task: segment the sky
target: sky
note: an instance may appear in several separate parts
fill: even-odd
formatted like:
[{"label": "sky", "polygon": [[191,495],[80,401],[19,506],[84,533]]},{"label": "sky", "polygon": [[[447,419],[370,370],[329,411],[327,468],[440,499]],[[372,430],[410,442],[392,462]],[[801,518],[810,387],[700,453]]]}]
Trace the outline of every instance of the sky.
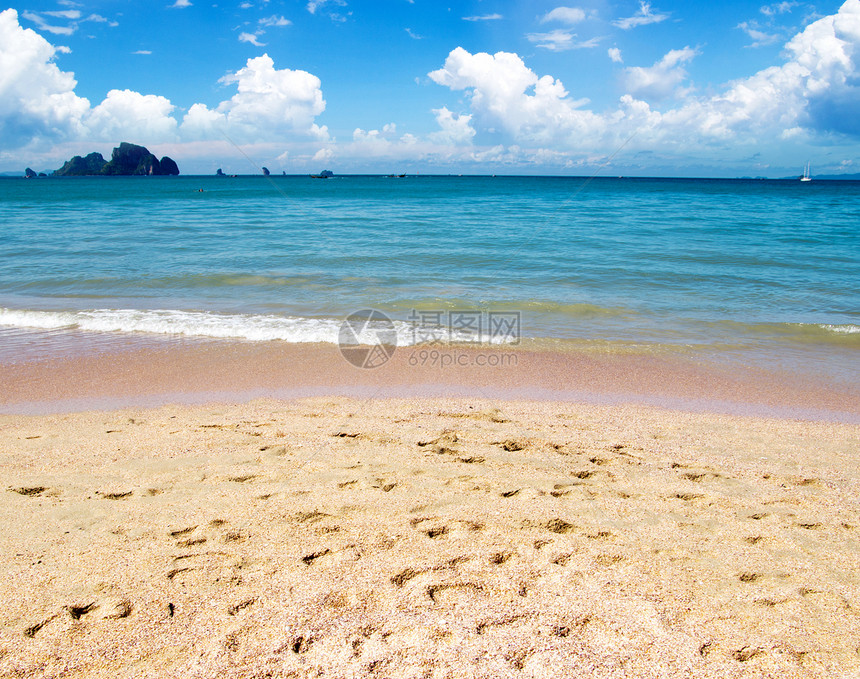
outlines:
[{"label": "sky", "polygon": [[0,12],[0,171],[54,170],[70,157],[97,151],[106,156],[123,140],[176,159],[183,174],[256,173],[263,167],[279,172],[509,174],[770,177],[799,175],[808,161],[814,174],[860,173],[860,0],[760,3],[735,0],[694,3],[677,0],[586,0],[582,2],[490,0],[447,2],[436,0],[175,0],[124,2],[118,0],[46,0],[19,3]]}]

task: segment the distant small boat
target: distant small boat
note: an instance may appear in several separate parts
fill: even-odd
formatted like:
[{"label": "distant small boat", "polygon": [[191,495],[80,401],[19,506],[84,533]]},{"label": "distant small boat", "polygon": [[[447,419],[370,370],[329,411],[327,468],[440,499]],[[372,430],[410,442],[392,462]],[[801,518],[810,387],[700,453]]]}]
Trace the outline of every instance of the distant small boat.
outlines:
[{"label": "distant small boat", "polygon": [[803,175],[800,177],[800,181],[805,182],[812,181],[810,174],[810,165],[808,161],[805,167]]}]

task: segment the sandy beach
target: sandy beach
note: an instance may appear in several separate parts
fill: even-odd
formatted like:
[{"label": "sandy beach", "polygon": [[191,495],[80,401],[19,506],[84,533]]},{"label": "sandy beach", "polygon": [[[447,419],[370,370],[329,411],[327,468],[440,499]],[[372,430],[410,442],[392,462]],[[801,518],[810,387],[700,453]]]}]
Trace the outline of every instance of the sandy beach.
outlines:
[{"label": "sandy beach", "polygon": [[22,416],[0,415],[2,624],[0,628],[0,675],[14,677],[577,677],[854,677],[860,672],[860,478],[857,471],[860,427],[850,424],[689,412],[639,405],[463,398],[360,399],[327,397]]}]

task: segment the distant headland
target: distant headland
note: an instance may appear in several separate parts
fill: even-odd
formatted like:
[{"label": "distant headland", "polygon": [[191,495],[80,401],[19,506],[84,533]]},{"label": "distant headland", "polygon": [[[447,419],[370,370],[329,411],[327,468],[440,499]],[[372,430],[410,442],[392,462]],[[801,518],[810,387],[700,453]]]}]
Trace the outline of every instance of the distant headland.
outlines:
[{"label": "distant headland", "polygon": [[106,161],[100,153],[94,152],[84,157],[75,156],[64,164],[61,168],[53,172],[53,176],[103,176],[118,175],[122,176],[143,175],[153,176],[160,175],[179,175],[179,169],[175,161],[166,156],[159,160],[145,147],[126,142],[122,142],[119,146],[113,149],[110,161]]}]

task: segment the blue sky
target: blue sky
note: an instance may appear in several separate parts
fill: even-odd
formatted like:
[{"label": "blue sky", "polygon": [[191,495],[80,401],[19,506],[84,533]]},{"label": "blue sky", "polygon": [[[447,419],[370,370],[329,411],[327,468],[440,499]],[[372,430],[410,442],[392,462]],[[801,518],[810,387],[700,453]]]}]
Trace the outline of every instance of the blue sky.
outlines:
[{"label": "blue sky", "polygon": [[162,3],[71,0],[18,3],[0,13],[0,170],[55,168],[72,155],[98,150],[106,155],[119,141],[133,141],[176,159],[184,173],[253,172],[262,164],[274,171],[409,172],[689,175],[729,176],[798,174],[808,159],[817,173],[860,172],[860,2],[684,3],[670,0],[558,2],[387,0],[378,3],[359,0],[167,0]]}]

